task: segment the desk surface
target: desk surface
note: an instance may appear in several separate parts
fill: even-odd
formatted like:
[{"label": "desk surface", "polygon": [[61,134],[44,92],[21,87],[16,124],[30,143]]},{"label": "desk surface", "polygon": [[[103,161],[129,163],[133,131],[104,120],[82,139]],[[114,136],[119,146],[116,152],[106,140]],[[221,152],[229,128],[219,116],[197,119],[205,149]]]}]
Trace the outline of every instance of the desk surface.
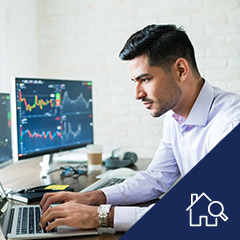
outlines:
[{"label": "desk surface", "polygon": [[[88,186],[97,180],[95,177],[96,176],[106,171],[106,168],[103,164],[101,171],[90,172],[87,176],[80,176],[76,179],[70,177],[61,179],[60,175],[61,171],[57,171],[50,174],[44,179],[40,179],[39,175],[41,169],[39,165],[41,158],[35,158],[30,160],[23,160],[16,163],[8,166],[0,170],[0,180],[4,188],[10,188],[14,190],[17,190],[25,188],[35,187],[40,185],[55,184],[66,184],[73,188],[77,192]],[[78,239],[85,240],[104,240],[112,239],[111,240],[119,239],[124,233],[116,233],[114,234],[106,234],[94,236],[63,238],[63,240],[71,239],[74,240]],[[139,159],[136,164],[131,167],[135,170],[145,170],[150,163],[150,159]],[[74,166],[76,163],[72,164],[66,163],[54,163],[53,168],[59,168],[59,166],[66,166],[70,165]]]}]

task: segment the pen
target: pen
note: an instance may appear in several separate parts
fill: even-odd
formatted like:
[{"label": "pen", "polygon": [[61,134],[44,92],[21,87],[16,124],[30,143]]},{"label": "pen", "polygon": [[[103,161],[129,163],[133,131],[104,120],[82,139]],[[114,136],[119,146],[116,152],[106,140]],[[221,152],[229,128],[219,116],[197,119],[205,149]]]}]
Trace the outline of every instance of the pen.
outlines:
[{"label": "pen", "polygon": [[33,190],[27,191],[27,193],[42,192],[55,192],[58,190],[50,189],[45,189],[47,190],[41,189],[43,190],[39,189],[37,189]]},{"label": "pen", "polygon": [[48,186],[50,185],[42,185],[42,186],[31,188],[27,188],[18,190],[17,192],[20,193],[32,192],[36,192],[36,189],[38,193],[40,191],[41,192],[45,192],[49,190],[51,191],[53,189],[43,189]]},{"label": "pen", "polygon": [[50,189],[38,189],[32,190],[24,189],[17,192],[20,193],[28,193],[43,192],[43,193],[46,192],[54,192],[58,190]]}]

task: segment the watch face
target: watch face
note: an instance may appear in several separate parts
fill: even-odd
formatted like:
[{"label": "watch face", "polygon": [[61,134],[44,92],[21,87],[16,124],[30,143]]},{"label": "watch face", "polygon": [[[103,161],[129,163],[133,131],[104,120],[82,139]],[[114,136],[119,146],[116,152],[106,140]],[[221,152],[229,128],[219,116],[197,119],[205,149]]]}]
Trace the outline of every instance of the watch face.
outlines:
[{"label": "watch face", "polygon": [[100,212],[107,212],[108,214],[109,210],[110,212],[111,204],[102,204],[104,205],[100,205],[98,211],[98,212],[102,211]]}]

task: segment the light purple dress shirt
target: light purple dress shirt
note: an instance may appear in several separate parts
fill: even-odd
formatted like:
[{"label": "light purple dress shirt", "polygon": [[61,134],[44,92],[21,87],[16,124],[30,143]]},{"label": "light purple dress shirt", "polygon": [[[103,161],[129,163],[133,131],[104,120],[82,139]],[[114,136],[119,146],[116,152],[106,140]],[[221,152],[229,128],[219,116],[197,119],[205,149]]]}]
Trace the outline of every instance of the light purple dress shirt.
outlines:
[{"label": "light purple dress shirt", "polygon": [[115,231],[126,231],[142,217],[154,204],[147,207],[129,207],[128,205],[149,201],[157,198],[168,190],[180,176],[184,177],[187,173],[229,133],[233,128],[237,126],[240,121],[240,94],[226,92],[216,87],[212,87],[206,80],[193,106],[187,119],[185,120],[180,116],[176,114],[171,110],[167,112],[164,122],[163,136],[158,149],[152,161],[146,171],[142,171],[120,184],[102,189],[107,199],[107,203],[117,206],[114,211],[114,227]]}]

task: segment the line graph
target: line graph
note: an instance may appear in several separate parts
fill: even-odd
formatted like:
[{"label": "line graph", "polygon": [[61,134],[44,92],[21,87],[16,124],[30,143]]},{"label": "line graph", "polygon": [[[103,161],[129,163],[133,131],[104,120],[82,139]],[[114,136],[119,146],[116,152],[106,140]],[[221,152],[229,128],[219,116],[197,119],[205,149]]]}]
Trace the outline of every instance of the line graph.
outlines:
[{"label": "line graph", "polygon": [[77,125],[76,129],[77,128],[74,132],[72,129],[72,124],[69,122],[64,122],[64,135],[65,141],[68,141],[66,142],[74,140],[78,137],[80,136],[82,129],[82,128],[81,124],[77,124]]},{"label": "line graph", "polygon": [[29,111],[30,112],[37,107],[39,107],[40,110],[43,110],[44,106],[48,106],[49,104],[52,109],[55,105],[55,100],[53,99],[48,100],[47,98],[47,100],[39,99],[38,95],[35,95],[34,98],[34,103],[32,105],[27,102],[27,99],[22,97],[22,93],[20,90],[19,94],[19,98],[20,108],[23,101],[25,107],[25,111]]},{"label": "line graph", "polygon": [[9,146],[8,145],[8,139],[6,139],[1,141],[0,142],[0,146],[5,147]]},{"label": "line graph", "polygon": [[89,109],[92,100],[90,99],[87,100],[84,96],[82,92],[80,92],[76,99],[71,99],[69,96],[69,95],[68,91],[65,91],[63,95],[62,102],[62,107],[64,112],[76,112],[85,111]]},{"label": "line graph", "polygon": [[62,132],[61,121],[62,120],[57,117],[45,117],[47,118],[39,117],[37,117],[33,118],[27,118],[24,122],[23,120],[19,130],[19,138],[20,140],[18,148],[23,152],[26,151],[30,152],[39,151],[42,149],[51,148],[54,146],[60,146],[61,144]]},{"label": "line graph", "polygon": [[86,118],[87,117],[81,115],[75,116],[68,115],[64,121],[63,122],[63,130],[62,128],[63,135],[62,139],[66,145],[72,142],[82,143],[83,139],[91,139],[92,131],[93,133],[93,128],[91,124],[92,122],[92,117]]},{"label": "line graph", "polygon": [[43,131],[40,133],[39,133],[35,131],[32,134],[28,128],[27,131],[26,129],[23,133],[22,131],[22,136],[26,135],[24,134],[29,134],[27,135],[31,138],[45,138],[43,139],[50,138],[52,140],[56,137],[60,137],[61,139],[61,135],[62,135],[60,131],[53,132],[55,133],[53,135],[51,131],[46,131],[48,132]]}]

